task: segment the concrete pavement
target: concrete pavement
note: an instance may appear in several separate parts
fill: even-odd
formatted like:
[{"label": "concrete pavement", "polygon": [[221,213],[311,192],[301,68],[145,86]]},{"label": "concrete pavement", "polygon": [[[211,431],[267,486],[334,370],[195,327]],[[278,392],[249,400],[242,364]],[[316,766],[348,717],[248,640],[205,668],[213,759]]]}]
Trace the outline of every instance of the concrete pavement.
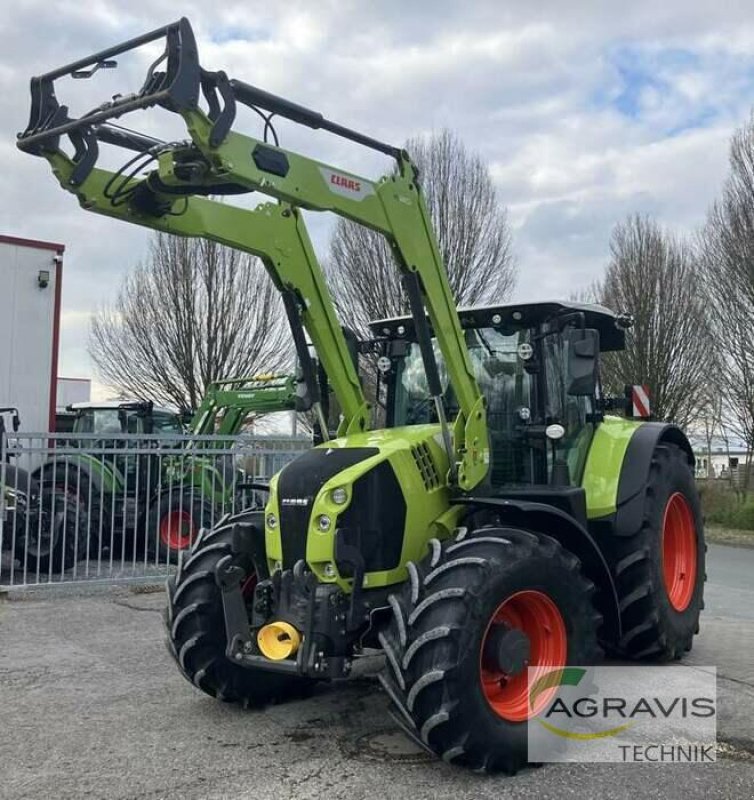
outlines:
[{"label": "concrete pavement", "polygon": [[323,687],[307,700],[250,713],[212,700],[188,685],[179,675],[162,644],[162,594],[135,594],[122,590],[82,598],[47,594],[0,604],[0,703],[4,731],[0,743],[0,798],[11,800],[42,797],[153,800],[160,798],[328,798],[475,798],[694,798],[698,797],[751,798],[754,783],[754,550],[709,546],[707,608],[696,644],[683,669],[709,664],[718,666],[721,753],[717,764],[691,766],[552,764],[520,773],[515,778],[477,776],[429,759],[396,731],[374,677],[380,659],[365,659],[344,687]]}]

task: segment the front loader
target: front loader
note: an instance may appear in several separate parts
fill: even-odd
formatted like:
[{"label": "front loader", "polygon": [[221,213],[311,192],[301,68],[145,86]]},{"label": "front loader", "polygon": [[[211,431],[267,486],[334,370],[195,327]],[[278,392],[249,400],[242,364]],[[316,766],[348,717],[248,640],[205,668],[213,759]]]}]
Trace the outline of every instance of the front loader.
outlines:
[{"label": "front loader", "polygon": [[[551,689],[528,701],[527,666],[539,677],[565,665],[593,665],[604,650],[636,659],[667,660],[682,657],[697,631],[704,579],[703,530],[688,441],[677,426],[611,418],[599,387],[599,352],[624,347],[620,319],[604,308],[547,302],[457,311],[414,167],[407,153],[248,84],[200,67],[190,24],[182,20],[32,80],[32,116],[18,147],[47,159],[62,186],[75,194],[84,209],[180,235],[202,236],[260,255],[284,301],[307,383],[316,394],[304,329],[315,347],[343,413],[337,434],[289,464],[272,479],[265,512],[240,514],[200,536],[168,585],[168,641],[182,674],[199,689],[220,699],[255,705],[297,695],[314,681],[344,678],[363,647],[381,647],[386,657],[381,681],[400,725],[423,747],[452,763],[484,771],[515,771],[527,762],[527,726],[553,695]],[[369,431],[370,416],[333,304],[304,228],[299,209],[334,212],[388,237],[411,310],[410,317],[374,322],[375,350],[387,398],[387,427]],[[239,104],[255,109],[271,131],[273,115],[356,142],[392,158],[394,170],[376,182],[233,130]],[[76,119],[57,101],[53,85],[61,76],[90,76],[130,50],[161,41],[165,47],[138,92],[120,95]],[[180,115],[190,140],[164,144],[108,122],[146,107]],[[149,154],[146,177],[132,166],[113,173],[95,167],[101,141]],[[200,195],[258,191],[278,200],[249,211],[206,199]],[[65,134],[74,147],[70,156],[59,148]]]},{"label": "front loader", "polygon": [[[170,557],[190,547],[201,529],[230,510],[259,506],[265,488],[259,482],[258,464],[254,463],[250,483],[245,472],[239,467],[233,454],[213,451],[227,449],[233,437],[237,436],[249,420],[259,415],[307,410],[310,405],[306,390],[295,375],[260,373],[249,377],[227,378],[212,382],[207,386],[201,403],[192,415],[189,425],[189,433],[198,438],[188,442],[184,452],[167,459],[149,508],[147,528],[156,537],[157,545]],[[221,437],[214,440],[205,440],[206,435]]]}]

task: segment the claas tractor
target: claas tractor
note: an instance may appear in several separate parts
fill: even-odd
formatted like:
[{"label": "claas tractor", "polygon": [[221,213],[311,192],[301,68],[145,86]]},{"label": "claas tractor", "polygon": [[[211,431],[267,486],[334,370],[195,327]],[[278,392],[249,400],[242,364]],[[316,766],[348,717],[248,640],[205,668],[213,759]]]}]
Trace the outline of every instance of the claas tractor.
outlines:
[{"label": "claas tractor", "polygon": [[[671,424],[611,417],[600,387],[599,354],[625,346],[619,317],[599,306],[544,302],[457,311],[413,162],[406,152],[247,83],[201,68],[190,24],[185,19],[32,79],[32,119],[17,145],[49,161],[58,180],[86,210],[177,235],[204,237],[259,256],[280,292],[315,417],[323,414],[306,336],[317,353],[342,413],[337,431],[273,476],[266,508],[230,517],[198,537],[168,582],[167,636],[179,670],[195,687],[219,699],[249,706],[296,696],[316,681],[344,679],[363,648],[379,647],[386,658],[380,681],[400,725],[421,746],[448,762],[477,770],[514,772],[527,763],[527,728],[543,704],[528,702],[527,679],[567,665],[593,665],[604,651],[638,660],[673,660],[691,648],[702,604],[705,547],[691,448],[682,430]],[[385,427],[370,430],[372,417],[300,210],[333,212],[388,237],[411,313],[404,319],[375,321],[373,345],[388,413]],[[57,101],[53,84],[64,76],[92,76],[131,50],[164,43],[140,90],[123,93],[77,118]],[[393,170],[376,181],[283,149],[274,130],[273,115],[368,147],[392,159]],[[180,116],[189,139],[165,143],[108,121],[146,108]],[[97,167],[98,146],[106,142],[138,153],[128,166],[113,172]],[[239,105],[252,108],[266,120],[262,139],[234,130]],[[247,210],[206,197],[257,191],[275,200]]]}]

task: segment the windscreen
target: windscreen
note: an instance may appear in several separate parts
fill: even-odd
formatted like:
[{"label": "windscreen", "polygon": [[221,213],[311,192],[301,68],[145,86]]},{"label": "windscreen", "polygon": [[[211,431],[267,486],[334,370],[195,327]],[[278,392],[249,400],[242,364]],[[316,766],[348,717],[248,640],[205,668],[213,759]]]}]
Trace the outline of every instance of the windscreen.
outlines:
[{"label": "windscreen", "polygon": [[[506,335],[493,327],[464,330],[466,344],[479,387],[487,400],[488,427],[492,452],[492,480],[494,484],[528,482],[531,478],[531,458],[521,433],[522,424],[532,405],[532,378],[524,369],[526,361],[531,355],[530,332],[525,330]],[[418,344],[412,342],[405,357],[398,362],[393,402],[393,417],[395,425],[427,424],[437,421]],[[448,378],[447,371],[437,343],[433,340],[447,414],[451,416],[458,412],[458,405]]]},{"label": "windscreen", "polygon": [[75,422],[74,431],[78,433],[107,434],[120,434],[124,432],[122,428],[121,421],[118,409],[90,409],[82,412]]}]

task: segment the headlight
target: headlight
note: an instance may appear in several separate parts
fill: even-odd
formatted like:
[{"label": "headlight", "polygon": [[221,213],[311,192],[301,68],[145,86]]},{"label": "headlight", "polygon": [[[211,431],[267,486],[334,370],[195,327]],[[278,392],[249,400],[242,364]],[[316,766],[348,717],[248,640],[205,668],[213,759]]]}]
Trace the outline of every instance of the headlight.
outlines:
[{"label": "headlight", "polygon": [[325,532],[329,530],[331,525],[331,518],[327,515],[323,514],[318,517],[318,530]]},{"label": "headlight", "polygon": [[277,519],[274,513],[269,513],[266,517],[266,521],[267,527],[271,529],[275,529],[277,525]]},{"label": "headlight", "polygon": [[338,505],[342,505],[345,504],[348,498],[348,494],[345,487],[338,487],[333,489],[331,493],[331,498],[334,503]]}]

